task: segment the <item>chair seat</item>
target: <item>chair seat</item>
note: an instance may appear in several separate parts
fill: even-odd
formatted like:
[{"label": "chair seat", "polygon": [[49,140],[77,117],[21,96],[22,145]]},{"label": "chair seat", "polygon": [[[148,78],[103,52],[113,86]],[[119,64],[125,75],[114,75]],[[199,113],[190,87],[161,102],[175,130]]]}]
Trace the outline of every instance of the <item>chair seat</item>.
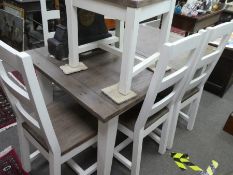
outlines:
[{"label": "chair seat", "polygon": [[[80,106],[72,99],[68,97],[62,97],[57,101],[47,107],[50,117],[53,126],[61,149],[62,155],[66,154],[68,152],[84,143],[97,135],[97,120],[93,117],[84,109]],[[45,141],[41,135],[32,127],[25,123],[22,124],[24,128],[48,151],[49,149]]]},{"label": "chair seat", "polygon": [[[126,127],[132,131],[133,131],[136,123],[136,121],[139,115],[140,109],[141,111],[142,103],[140,103],[128,111],[122,114],[119,119],[119,122]],[[152,124],[158,120],[170,111],[166,107],[164,108],[149,118],[146,123],[145,128],[145,129],[152,125]]]},{"label": "chair seat", "polygon": [[122,6],[126,7],[139,8],[152,4],[158,2],[162,1],[160,0],[105,0],[103,1],[108,1],[116,4]]},{"label": "chair seat", "polygon": [[[120,116],[119,122],[126,127],[132,131],[134,130],[134,127],[140,111],[142,106],[142,103],[140,103],[128,111],[124,113]],[[145,128],[147,128],[150,126],[159,119],[167,113],[169,112],[168,108],[164,108],[149,118],[147,122],[146,123]],[[194,95],[199,92],[199,88],[195,88],[186,92],[182,100],[183,103],[185,101]],[[157,96],[159,96],[157,101],[163,97],[167,95],[171,92],[172,89],[168,89],[162,92]]]}]

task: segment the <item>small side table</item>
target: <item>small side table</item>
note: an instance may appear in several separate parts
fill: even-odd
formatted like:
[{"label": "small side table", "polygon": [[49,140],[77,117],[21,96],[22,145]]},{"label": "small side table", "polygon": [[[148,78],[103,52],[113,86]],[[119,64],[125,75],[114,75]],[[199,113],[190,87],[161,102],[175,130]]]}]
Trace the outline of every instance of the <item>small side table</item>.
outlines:
[{"label": "small side table", "polygon": [[[69,50],[69,64],[62,67],[63,71],[70,70],[78,70],[80,66],[84,67],[79,61],[79,54],[86,51],[97,48],[100,48],[120,57],[122,59],[120,77],[119,83],[104,89],[103,90],[104,93],[117,103],[122,103],[136,96],[136,93],[131,90],[131,84],[134,77],[156,61],[158,59],[159,53],[158,52],[145,59],[140,57],[135,56],[139,24],[140,22],[153,17],[164,14],[163,22],[160,33],[159,48],[167,41],[170,31],[175,5],[175,0],[71,0],[66,0],[68,30]],[[78,29],[77,21],[78,17],[76,11],[77,8],[81,8],[90,11],[104,15],[112,19],[115,19],[121,24],[118,30],[120,31],[118,37],[114,36],[100,41],[79,46],[77,33]],[[112,46],[112,44],[118,42],[119,42],[119,48]],[[141,62],[135,65],[135,58]],[[123,27],[125,22],[125,28]]]},{"label": "small side table", "polygon": [[173,20],[172,26],[180,29],[186,31],[186,36],[190,33],[194,33],[199,31],[199,30],[207,27],[213,25],[219,21],[222,11],[222,10],[219,11],[210,13],[210,14],[201,15],[196,17],[191,17],[183,15],[177,14],[174,15]]}]

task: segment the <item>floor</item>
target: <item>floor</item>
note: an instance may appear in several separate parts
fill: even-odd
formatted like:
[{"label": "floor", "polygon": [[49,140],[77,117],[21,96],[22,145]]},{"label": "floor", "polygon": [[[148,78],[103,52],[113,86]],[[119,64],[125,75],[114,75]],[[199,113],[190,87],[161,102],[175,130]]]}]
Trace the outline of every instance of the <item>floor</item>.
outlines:
[{"label": "floor", "polygon": [[[211,160],[215,160],[219,163],[219,167],[217,170],[216,175],[233,175],[233,168],[232,164],[233,160],[233,136],[223,131],[222,129],[229,115],[233,110],[233,85],[222,98],[205,91],[203,94],[194,130],[191,132],[186,130],[184,122],[181,120],[178,125],[175,141],[173,149],[169,151],[164,155],[158,155],[158,145],[149,138],[145,138],[143,146],[143,153],[141,167],[141,175],[195,175],[199,174],[189,170],[185,171],[181,171],[175,164],[170,155],[171,152],[175,152],[188,153],[192,162],[205,169],[211,164]],[[0,150],[2,150],[12,144],[19,154],[19,147],[16,128],[14,127],[0,134]],[[48,163],[41,155],[37,160],[32,163],[32,168],[31,175],[48,175]],[[89,165],[96,160],[96,148],[90,148],[75,159],[84,167]],[[120,163],[114,159],[111,175],[130,175],[130,171]],[[62,167],[62,174],[71,175],[75,174],[65,163]],[[123,151],[127,158],[131,156],[132,144]],[[119,134],[119,141],[124,137]]]}]

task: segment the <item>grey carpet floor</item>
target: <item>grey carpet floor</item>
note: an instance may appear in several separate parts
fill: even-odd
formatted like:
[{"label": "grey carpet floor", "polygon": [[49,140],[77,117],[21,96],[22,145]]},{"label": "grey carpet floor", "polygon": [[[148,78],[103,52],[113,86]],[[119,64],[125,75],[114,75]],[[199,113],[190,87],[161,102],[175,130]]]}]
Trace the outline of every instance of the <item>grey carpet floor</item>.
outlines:
[{"label": "grey carpet floor", "polygon": [[[190,154],[190,160],[204,169],[211,163],[211,160],[215,160],[219,162],[219,167],[215,175],[223,175],[229,172],[233,171],[233,136],[223,131],[222,129],[229,115],[233,110],[233,87],[230,88],[223,98],[218,97],[208,92],[204,92],[202,98],[194,130],[191,132],[186,130],[185,124],[182,120],[179,122],[176,134],[175,143],[173,149],[169,151],[164,155],[160,155],[157,153],[158,145],[149,138],[144,139],[141,169],[141,175],[191,175],[198,174],[188,170],[183,172],[177,168],[170,156],[171,151],[186,153]],[[12,128],[0,134],[0,150],[2,150],[12,144],[19,154],[19,148],[16,128]],[[32,168],[31,175],[48,175],[48,162],[41,156],[32,163]],[[96,160],[96,151],[94,148],[90,148],[77,157],[76,159],[84,168]],[[131,173],[127,169],[116,160],[114,158],[111,175],[128,175]],[[65,163],[62,167],[62,174],[71,175],[75,174]],[[131,156],[132,145],[129,145],[123,152],[127,157]],[[119,139],[123,138],[119,133]]]}]

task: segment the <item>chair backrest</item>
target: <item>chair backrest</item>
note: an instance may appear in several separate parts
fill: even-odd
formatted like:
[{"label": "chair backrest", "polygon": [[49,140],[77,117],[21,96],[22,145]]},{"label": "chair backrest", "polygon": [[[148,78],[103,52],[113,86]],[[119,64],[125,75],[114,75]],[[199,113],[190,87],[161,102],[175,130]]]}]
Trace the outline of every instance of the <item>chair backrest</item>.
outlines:
[{"label": "chair backrest", "polygon": [[[193,65],[193,67],[188,78],[186,83],[184,87],[184,93],[189,90],[196,88],[202,89],[204,86],[205,82],[206,82],[217,63],[222,54],[227,43],[233,31],[233,22],[228,22],[216,26],[207,28],[207,33],[204,41],[203,41],[199,56],[197,57],[197,61],[196,65]],[[211,51],[207,52],[209,45],[207,45],[211,42],[212,42],[216,40],[220,41],[219,42],[218,46]],[[202,30],[198,33],[202,33],[205,31],[203,30]]]},{"label": "chair backrest", "polygon": [[[171,107],[174,103],[179,94],[181,89],[184,84],[192,65],[193,65],[196,60],[200,47],[200,45],[203,39],[202,34],[195,34],[177,41],[172,43],[166,43],[161,50],[161,54],[159,59],[153,76],[146,96],[136,124],[135,129],[141,128],[145,126],[145,124],[149,117],[153,115],[165,107]],[[180,68],[169,74],[165,72],[169,62],[170,61],[175,58],[179,57],[184,54],[189,55],[190,59],[189,58],[185,64]],[[166,96],[158,100],[156,100],[158,93],[171,88],[172,88]]]},{"label": "chair backrest", "polygon": [[[33,65],[32,61],[31,56],[26,53],[17,51],[12,48],[0,40],[0,79],[1,85],[7,96],[12,106],[14,112],[16,116],[20,122],[17,124],[21,125],[23,121],[24,122],[35,130],[35,131],[42,136],[47,143],[48,147],[54,152],[60,151],[60,147],[51,122],[42,94]],[[10,78],[3,65],[8,65],[21,73],[25,85],[23,86]]]},{"label": "chair backrest", "polygon": [[52,10],[48,11],[47,8],[46,0],[40,0],[41,9],[42,19],[43,28],[44,42],[45,46],[48,46],[47,41],[49,38],[53,38],[53,37],[55,33],[56,32],[50,32],[48,26],[48,24],[49,20],[60,19],[60,11],[58,10]]}]

